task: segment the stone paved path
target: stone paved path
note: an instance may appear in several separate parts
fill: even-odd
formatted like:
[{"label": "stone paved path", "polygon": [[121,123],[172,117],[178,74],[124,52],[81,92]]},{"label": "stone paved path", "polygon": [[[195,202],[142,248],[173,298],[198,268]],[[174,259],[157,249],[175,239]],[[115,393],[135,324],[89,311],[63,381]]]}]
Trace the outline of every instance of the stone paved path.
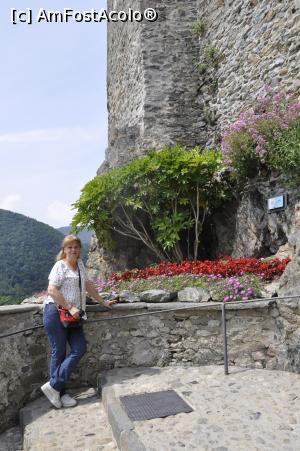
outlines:
[{"label": "stone paved path", "polygon": [[147,451],[179,451],[185,450],[211,451],[300,451],[300,375],[286,372],[261,370],[231,369],[231,375],[224,376],[223,367],[168,367],[170,368],[117,369],[107,373],[107,386],[112,386],[115,398],[133,393],[153,392],[172,388],[194,408],[193,413],[184,413],[162,419],[133,422],[135,432]]},{"label": "stone paved path", "polygon": [[103,406],[94,389],[90,389],[79,392],[81,393],[74,397],[78,398],[78,404],[75,408],[63,409],[53,409],[47,399],[42,397],[25,407],[24,418],[26,425],[24,437],[24,451],[56,451],[60,450],[69,451],[73,450],[88,451],[98,451],[102,450],[107,451],[117,450],[110,428],[107,421]]},{"label": "stone paved path", "polygon": [[[230,376],[224,376],[222,367],[205,367],[127,368],[111,370],[105,375],[106,379],[105,390],[114,392],[114,401],[125,394],[151,392],[169,389],[173,389],[193,407],[194,411],[187,414],[180,414],[162,419],[134,422],[133,433],[145,447],[146,451],[180,451],[184,450],[211,451],[300,451],[300,375],[287,372],[230,368]],[[101,451],[109,451],[117,449],[102,403],[93,389],[80,391],[78,407],[56,410],[51,407],[46,399],[42,397],[26,406],[23,412],[23,419],[25,423],[24,451],[56,451],[60,450]],[[20,450],[20,432],[18,428],[14,428],[0,436],[0,451],[13,451]],[[139,449],[131,446],[129,451]],[[106,402],[111,402],[108,395]]]}]

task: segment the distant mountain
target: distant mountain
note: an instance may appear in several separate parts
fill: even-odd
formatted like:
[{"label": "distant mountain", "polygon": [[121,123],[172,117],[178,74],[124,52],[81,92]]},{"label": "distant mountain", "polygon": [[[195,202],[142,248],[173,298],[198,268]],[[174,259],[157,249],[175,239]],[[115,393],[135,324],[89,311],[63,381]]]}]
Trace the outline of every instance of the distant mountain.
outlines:
[{"label": "distant mountain", "polygon": [[16,303],[28,295],[46,289],[48,284],[48,275],[55,261],[55,258],[59,251],[62,240],[62,233],[48,225],[20,214],[5,210],[0,209],[0,303]]},{"label": "distant mountain", "polygon": [[[77,234],[80,239],[81,239],[82,243],[89,245],[92,236],[92,232],[85,228],[85,229]],[[56,230],[58,230],[64,235],[66,236],[67,235],[70,233],[71,227],[69,226],[64,226],[66,227],[61,227]]]}]

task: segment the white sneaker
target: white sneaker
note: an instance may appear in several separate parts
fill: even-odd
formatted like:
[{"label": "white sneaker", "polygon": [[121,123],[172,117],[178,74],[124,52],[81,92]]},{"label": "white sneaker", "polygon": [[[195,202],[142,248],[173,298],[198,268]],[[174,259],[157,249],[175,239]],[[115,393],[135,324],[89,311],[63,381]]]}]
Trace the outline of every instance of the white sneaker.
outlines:
[{"label": "white sneaker", "polygon": [[47,397],[51,404],[57,408],[61,408],[62,406],[62,404],[60,400],[60,392],[51,387],[50,382],[46,382],[41,388],[42,391],[46,397]]},{"label": "white sneaker", "polygon": [[68,394],[64,394],[60,399],[62,404],[62,406],[67,408],[69,407],[73,407],[77,405],[77,401]]}]

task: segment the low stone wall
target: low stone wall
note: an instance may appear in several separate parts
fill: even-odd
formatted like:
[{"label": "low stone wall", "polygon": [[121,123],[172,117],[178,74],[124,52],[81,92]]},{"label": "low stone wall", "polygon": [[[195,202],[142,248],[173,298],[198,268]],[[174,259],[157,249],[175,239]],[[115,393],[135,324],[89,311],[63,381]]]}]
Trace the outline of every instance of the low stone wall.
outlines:
[{"label": "low stone wall", "polygon": [[[220,305],[208,303],[205,309],[197,308],[199,304],[192,304],[178,303],[156,304],[140,303],[136,304],[121,304],[115,307],[113,311],[108,312],[97,306],[88,307],[89,319],[93,319],[142,313],[172,308],[190,307],[189,309],[175,312],[162,312],[158,314],[120,320],[96,322],[85,326],[86,335],[88,342],[88,351],[71,380],[72,385],[95,385],[97,376],[102,370],[117,367],[140,366],[197,365],[223,364],[223,342]],[[233,305],[227,304],[227,321],[229,364],[254,368],[276,369],[300,372],[300,299],[289,301],[278,301]],[[39,387],[47,379],[47,361],[49,352],[46,337],[42,328],[22,334],[1,339],[0,370],[0,430],[7,428],[17,421],[18,410],[30,400],[39,395]],[[0,307],[0,320],[1,334],[42,323],[41,306],[15,306],[13,307]]]},{"label": "low stone wall", "polygon": [[[0,420],[0,432],[6,428],[16,423],[18,411],[25,403],[35,398],[41,385],[41,381],[45,379],[47,372],[47,358],[46,354],[47,340],[42,328],[37,330],[25,332],[21,334],[6,338],[0,339]],[[41,306],[2,306],[0,309],[0,335],[36,325],[42,322]]]}]

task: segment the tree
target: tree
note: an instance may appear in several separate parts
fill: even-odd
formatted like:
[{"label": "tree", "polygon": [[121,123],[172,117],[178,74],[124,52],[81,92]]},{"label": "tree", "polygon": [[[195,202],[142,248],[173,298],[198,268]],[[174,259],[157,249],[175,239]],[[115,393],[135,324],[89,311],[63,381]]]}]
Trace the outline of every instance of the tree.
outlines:
[{"label": "tree", "polygon": [[156,254],[160,261],[171,260],[181,260],[184,256],[198,258],[200,237],[205,219],[212,208],[216,207],[225,195],[224,185],[218,176],[218,172],[222,167],[220,152],[212,150],[204,151],[197,147],[189,150],[179,146],[165,148],[158,152],[152,151],[146,156],[132,161],[120,168],[111,170],[104,174],[96,177],[83,188],[80,198],[74,205],[77,210],[72,223],[73,228],[78,230],[86,226],[95,230],[99,240],[107,247],[113,246],[112,232],[141,241]]}]

